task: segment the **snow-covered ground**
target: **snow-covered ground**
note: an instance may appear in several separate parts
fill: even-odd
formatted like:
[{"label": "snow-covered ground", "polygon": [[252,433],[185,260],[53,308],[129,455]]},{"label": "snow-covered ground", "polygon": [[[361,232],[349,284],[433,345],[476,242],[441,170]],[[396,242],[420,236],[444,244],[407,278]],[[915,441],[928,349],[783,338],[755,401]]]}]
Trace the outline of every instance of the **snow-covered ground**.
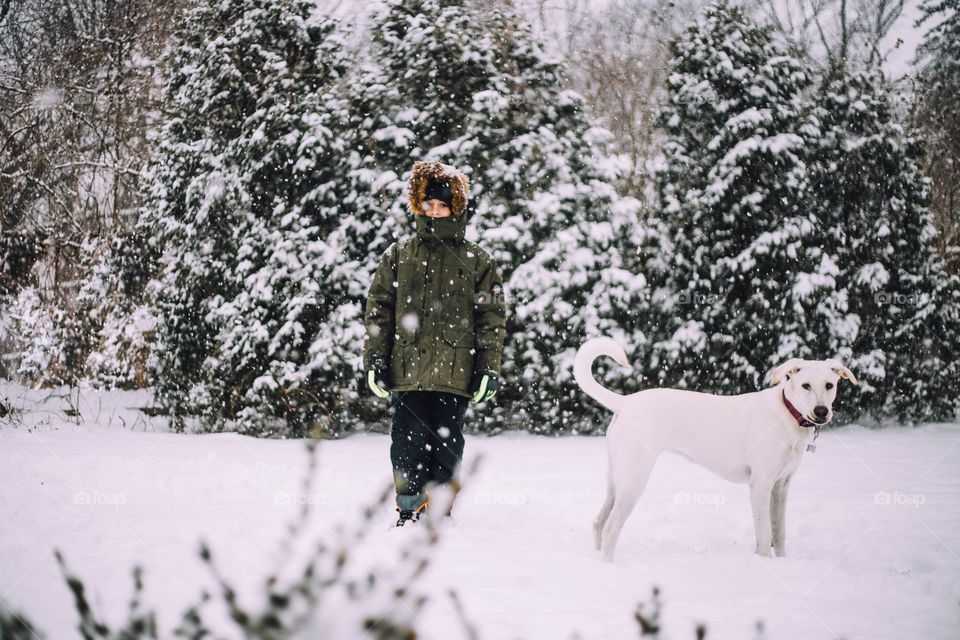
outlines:
[{"label": "snow-covered ground", "polygon": [[[417,620],[424,639],[466,637],[447,591],[454,587],[481,638],[639,638],[633,611],[656,584],[662,592],[665,637],[691,639],[696,623],[706,623],[709,638],[754,639],[756,621],[763,620],[769,640],[959,638],[960,622],[960,424],[877,430],[852,426],[821,434],[816,454],[808,454],[793,483],[788,506],[788,558],[770,559],[756,557],[746,488],[722,480],[678,457],[664,456],[622,536],[615,563],[603,564],[593,548],[590,525],[604,493],[605,450],[603,438],[548,438],[523,434],[467,438],[467,461],[482,454],[481,466],[461,494],[453,521],[442,525],[434,564],[414,586],[432,598]],[[51,550],[60,548],[73,571],[85,580],[95,606],[111,621],[119,620],[131,594],[131,567],[145,566],[145,601],[157,608],[164,637],[203,588],[212,589],[212,578],[197,557],[198,541],[204,538],[243,598],[251,598],[276,560],[285,529],[305,499],[315,507],[309,524],[311,537],[329,536],[334,522],[353,521],[390,481],[389,439],[382,435],[365,435],[320,444],[318,472],[306,494],[300,485],[308,462],[303,441],[258,440],[233,434],[171,435],[130,408],[146,404],[144,394],[85,392],[73,400],[81,418],[64,417],[56,391],[30,393],[49,400],[13,426],[0,418],[0,598],[29,617],[52,639],[77,638],[76,614]],[[394,514],[385,505],[373,542],[386,548],[413,533],[389,528]],[[0,393],[27,405],[19,388],[0,384]]]}]

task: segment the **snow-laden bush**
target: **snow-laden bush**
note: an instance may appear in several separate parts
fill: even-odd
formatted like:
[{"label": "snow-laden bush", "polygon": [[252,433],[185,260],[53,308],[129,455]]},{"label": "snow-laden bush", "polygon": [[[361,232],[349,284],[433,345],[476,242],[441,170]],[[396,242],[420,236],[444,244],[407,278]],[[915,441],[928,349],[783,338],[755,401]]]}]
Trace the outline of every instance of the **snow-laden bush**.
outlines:
[{"label": "snow-laden bush", "polygon": [[60,374],[66,373],[63,366],[65,347],[57,322],[58,314],[43,302],[40,290],[35,287],[24,287],[5,307],[3,330],[5,340],[22,349],[18,354],[16,375],[30,383],[38,385],[46,383],[53,385],[64,383]]}]

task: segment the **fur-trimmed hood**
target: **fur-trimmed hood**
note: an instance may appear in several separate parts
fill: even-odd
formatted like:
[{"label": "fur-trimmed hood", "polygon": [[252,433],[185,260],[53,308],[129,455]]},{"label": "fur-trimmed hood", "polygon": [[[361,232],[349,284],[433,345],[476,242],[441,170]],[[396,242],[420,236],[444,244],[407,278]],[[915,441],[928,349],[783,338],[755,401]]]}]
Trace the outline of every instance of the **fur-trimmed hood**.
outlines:
[{"label": "fur-trimmed hood", "polygon": [[408,210],[415,216],[423,216],[422,208],[429,179],[434,178],[446,181],[450,186],[452,194],[451,212],[453,216],[459,216],[463,214],[468,200],[468,190],[469,182],[467,176],[452,166],[432,161],[421,161],[414,164],[411,177],[408,186]]}]

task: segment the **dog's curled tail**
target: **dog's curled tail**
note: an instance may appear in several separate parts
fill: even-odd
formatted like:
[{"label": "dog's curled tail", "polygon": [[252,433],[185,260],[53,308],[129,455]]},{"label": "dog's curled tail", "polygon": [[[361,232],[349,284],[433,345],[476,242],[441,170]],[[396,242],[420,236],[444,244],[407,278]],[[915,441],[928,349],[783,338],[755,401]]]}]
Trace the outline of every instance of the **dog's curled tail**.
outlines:
[{"label": "dog's curled tail", "polygon": [[632,368],[628,361],[623,349],[619,344],[609,337],[595,337],[587,340],[577,351],[574,362],[574,378],[584,392],[612,411],[617,412],[624,398],[623,395],[605,388],[594,379],[592,372],[592,365],[597,356],[606,355],[628,370]]}]

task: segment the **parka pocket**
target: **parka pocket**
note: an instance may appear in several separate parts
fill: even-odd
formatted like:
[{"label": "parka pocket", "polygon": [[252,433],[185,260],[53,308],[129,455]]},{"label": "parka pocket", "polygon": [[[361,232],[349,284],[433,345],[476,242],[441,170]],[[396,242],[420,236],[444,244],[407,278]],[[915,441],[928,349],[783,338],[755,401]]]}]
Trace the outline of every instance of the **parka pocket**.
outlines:
[{"label": "parka pocket", "polygon": [[443,330],[442,339],[445,353],[448,359],[446,370],[449,377],[448,385],[461,389],[466,392],[473,375],[474,361],[474,336],[472,328],[448,327]]}]

